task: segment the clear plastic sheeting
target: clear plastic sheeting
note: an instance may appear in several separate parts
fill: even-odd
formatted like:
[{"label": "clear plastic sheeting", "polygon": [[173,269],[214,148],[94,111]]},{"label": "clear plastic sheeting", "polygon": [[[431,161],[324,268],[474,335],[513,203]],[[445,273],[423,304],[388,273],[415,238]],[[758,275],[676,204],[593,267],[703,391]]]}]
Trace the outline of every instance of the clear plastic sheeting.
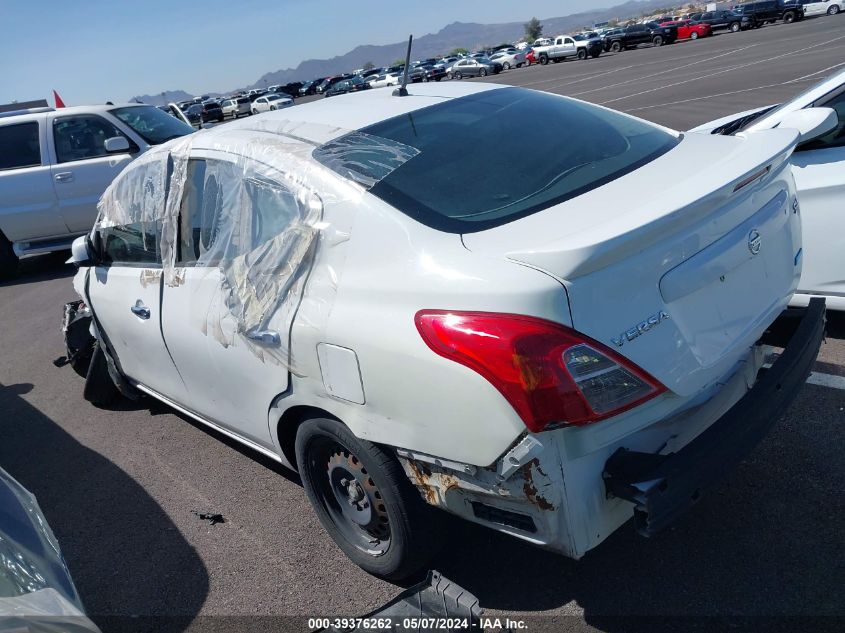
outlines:
[{"label": "clear plastic sheeting", "polygon": [[190,268],[207,270],[217,275],[219,290],[198,327],[225,347],[232,344],[236,335],[261,358],[271,357],[291,367],[286,335],[269,347],[261,337],[264,331],[287,332],[320,244],[327,248],[347,240],[351,219],[345,216],[333,227],[325,212],[353,214],[365,191],[417,153],[416,149],[391,141],[327,125],[258,117],[198,133],[155,148],[133,163],[112,184],[101,199],[95,232],[111,227],[137,225],[138,230],[155,233],[156,244],[142,243],[142,248],[157,248],[166,286],[179,287],[188,280],[207,275],[197,272],[185,274]]},{"label": "clear plastic sheeting", "polygon": [[0,631],[97,631],[96,627],[84,617],[82,605],[55,537],[41,511],[34,496],[0,467]]}]

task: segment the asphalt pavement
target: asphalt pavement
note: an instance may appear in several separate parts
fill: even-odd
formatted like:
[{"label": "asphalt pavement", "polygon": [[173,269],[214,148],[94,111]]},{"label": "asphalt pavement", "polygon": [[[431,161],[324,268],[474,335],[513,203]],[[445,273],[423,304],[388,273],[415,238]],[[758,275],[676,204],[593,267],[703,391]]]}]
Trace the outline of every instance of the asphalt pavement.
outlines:
[{"label": "asphalt pavement", "polygon": [[[368,576],[345,558],[319,526],[296,475],[149,399],[124,403],[116,410],[97,410],[82,399],[83,380],[68,367],[58,368],[51,362],[64,353],[60,324],[62,304],[75,298],[64,254],[26,258],[19,277],[0,286],[0,464],[35,494],[60,543],[87,610],[105,630],[291,630],[303,624],[283,616],[360,615],[389,600],[403,588]],[[530,630],[613,631],[716,628],[747,630],[786,626],[791,632],[842,627],[845,514],[842,491],[845,406],[845,318],[835,314],[815,371],[832,378],[806,385],[786,415],[753,454],[663,536],[645,541],[627,524],[580,561],[566,559],[480,527],[454,521],[432,566],[477,595],[487,615],[526,621]],[[583,98],[682,129],[725,114],[787,99],[845,63],[845,17],[838,16],[579,61],[515,70],[489,79]],[[212,526],[191,511],[221,513],[226,521]]]}]

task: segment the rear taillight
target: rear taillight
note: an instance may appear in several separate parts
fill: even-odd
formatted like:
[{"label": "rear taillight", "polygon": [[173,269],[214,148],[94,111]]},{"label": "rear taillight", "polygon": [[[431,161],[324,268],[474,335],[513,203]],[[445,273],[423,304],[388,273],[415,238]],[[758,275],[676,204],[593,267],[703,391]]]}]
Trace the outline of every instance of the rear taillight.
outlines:
[{"label": "rear taillight", "polygon": [[415,323],[423,339],[434,352],[476,371],[498,389],[518,413],[530,431],[539,432],[553,425],[585,425],[610,417],[643,403],[667,390],[662,384],[626,359],[592,339],[561,325],[534,317],[499,313],[422,310],[415,315]]}]

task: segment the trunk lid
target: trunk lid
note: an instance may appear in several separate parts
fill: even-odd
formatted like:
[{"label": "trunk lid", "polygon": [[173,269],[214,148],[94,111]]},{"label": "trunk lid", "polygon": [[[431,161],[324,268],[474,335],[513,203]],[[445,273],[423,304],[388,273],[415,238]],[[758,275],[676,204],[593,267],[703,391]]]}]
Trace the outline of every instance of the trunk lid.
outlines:
[{"label": "trunk lid", "polygon": [[773,130],[735,138],[688,134],[677,147],[643,167],[586,194],[495,229],[463,235],[464,245],[471,251],[505,258],[549,273],[565,285],[574,327],[631,359],[678,395],[690,396],[721,380],[737,363],[786,305],[800,278],[800,225],[788,160],[798,137],[792,130]]}]

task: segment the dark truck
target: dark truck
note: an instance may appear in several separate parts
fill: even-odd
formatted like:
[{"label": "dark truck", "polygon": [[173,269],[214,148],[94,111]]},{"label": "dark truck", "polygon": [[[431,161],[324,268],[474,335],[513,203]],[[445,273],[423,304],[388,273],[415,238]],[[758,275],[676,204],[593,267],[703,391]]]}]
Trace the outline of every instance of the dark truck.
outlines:
[{"label": "dark truck", "polygon": [[804,18],[802,2],[778,0],[763,0],[745,3],[734,8],[736,13],[748,17],[753,27],[757,28],[766,23],[773,23],[779,19],[788,24]]},{"label": "dark truck", "polygon": [[725,10],[711,11],[702,13],[692,14],[689,18],[698,22],[710,25],[712,31],[726,29],[732,32],[737,32],[753,27],[754,23],[749,16],[740,14],[733,11]]},{"label": "dark truck", "polygon": [[634,24],[626,26],[620,33],[609,35],[604,39],[604,45],[605,51],[617,52],[627,49],[634,48],[640,44],[650,44],[654,46],[660,46],[673,43],[677,38],[677,26],[661,26],[654,22],[648,22],[641,24]]}]

